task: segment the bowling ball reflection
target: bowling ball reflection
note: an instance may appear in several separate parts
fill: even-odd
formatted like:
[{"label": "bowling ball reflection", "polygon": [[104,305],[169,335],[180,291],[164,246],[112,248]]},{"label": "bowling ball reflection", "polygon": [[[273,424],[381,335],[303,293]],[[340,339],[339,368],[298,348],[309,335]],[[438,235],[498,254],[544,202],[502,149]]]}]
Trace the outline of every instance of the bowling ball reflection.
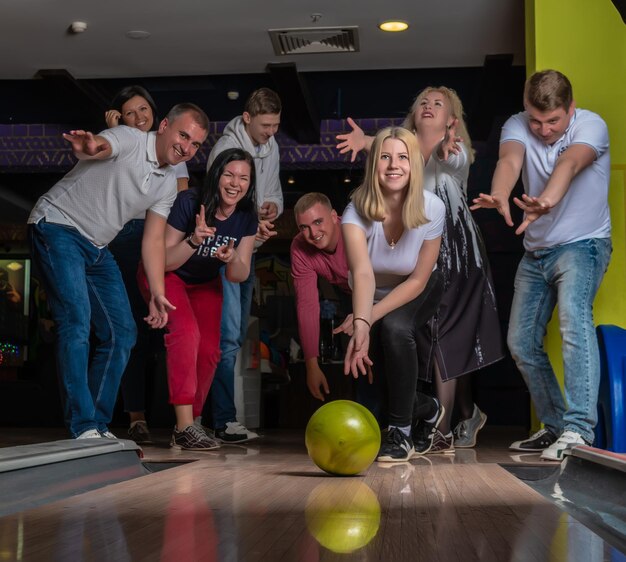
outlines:
[{"label": "bowling ball reflection", "polygon": [[376,457],[380,448],[381,438],[379,426],[373,414],[365,407],[352,401],[344,400],[336,400],[328,403],[319,408],[311,417],[306,427],[305,442],[310,457],[319,468],[331,474],[340,475],[355,475],[369,467]]},{"label": "bowling ball reflection", "polygon": [[350,553],[367,545],[375,536],[380,526],[381,512],[380,505],[374,492],[363,482],[341,480],[318,485],[309,495],[305,509],[305,519],[308,530],[320,545],[336,553]]}]

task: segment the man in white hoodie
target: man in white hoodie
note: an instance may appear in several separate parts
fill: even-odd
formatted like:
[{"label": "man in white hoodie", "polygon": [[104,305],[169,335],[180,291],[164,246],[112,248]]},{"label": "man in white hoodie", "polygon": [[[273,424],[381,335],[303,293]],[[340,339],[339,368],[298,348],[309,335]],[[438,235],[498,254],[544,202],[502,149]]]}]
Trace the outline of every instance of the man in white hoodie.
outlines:
[{"label": "man in white hoodie", "polygon": [[[229,148],[240,148],[247,151],[254,157],[256,176],[256,193],[259,221],[256,248],[275,234],[273,222],[283,211],[283,198],[279,175],[279,149],[274,137],[280,124],[281,104],[279,96],[269,88],[262,88],[253,92],[247,100],[242,114],[228,123],[221,138],[217,142],[210,153],[207,164],[207,170],[218,154]],[[249,430],[237,421],[234,400],[234,369],[237,354],[246,336],[255,278],[253,257],[250,275],[246,281],[238,284],[227,281],[222,270],[223,298],[220,345],[221,357],[203,414],[204,424],[214,428],[216,437],[227,443],[238,443],[257,438],[258,434]],[[206,419],[210,408],[213,419]]]}]

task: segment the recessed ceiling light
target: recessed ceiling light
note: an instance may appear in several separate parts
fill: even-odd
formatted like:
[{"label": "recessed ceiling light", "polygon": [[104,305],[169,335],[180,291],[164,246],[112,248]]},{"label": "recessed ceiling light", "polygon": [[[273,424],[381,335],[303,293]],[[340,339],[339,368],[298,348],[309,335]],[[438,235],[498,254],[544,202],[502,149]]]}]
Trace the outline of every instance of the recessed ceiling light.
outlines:
[{"label": "recessed ceiling light", "polygon": [[387,21],[380,24],[379,27],[382,31],[391,32],[401,32],[406,30],[410,26],[406,22],[397,20],[399,21]]},{"label": "recessed ceiling light", "polygon": [[130,39],[139,40],[144,40],[150,37],[151,36],[150,32],[142,30],[133,30],[126,32],[126,37]]}]

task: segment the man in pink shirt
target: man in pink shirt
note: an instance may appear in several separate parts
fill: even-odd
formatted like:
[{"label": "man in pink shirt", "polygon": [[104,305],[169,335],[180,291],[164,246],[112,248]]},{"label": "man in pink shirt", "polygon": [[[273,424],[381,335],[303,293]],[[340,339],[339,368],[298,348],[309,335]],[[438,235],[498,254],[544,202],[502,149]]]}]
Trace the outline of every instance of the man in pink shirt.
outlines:
[{"label": "man in pink shirt", "polygon": [[347,295],[351,293],[348,283],[348,265],[340,225],[340,219],[327,196],[316,192],[310,192],[301,197],[294,206],[295,219],[299,232],[291,243],[291,268],[295,289],[299,333],[306,366],[307,385],[312,395],[319,400],[324,401],[324,395],[330,392],[327,380],[318,363],[320,328],[320,307],[317,286],[318,275],[322,277]]}]

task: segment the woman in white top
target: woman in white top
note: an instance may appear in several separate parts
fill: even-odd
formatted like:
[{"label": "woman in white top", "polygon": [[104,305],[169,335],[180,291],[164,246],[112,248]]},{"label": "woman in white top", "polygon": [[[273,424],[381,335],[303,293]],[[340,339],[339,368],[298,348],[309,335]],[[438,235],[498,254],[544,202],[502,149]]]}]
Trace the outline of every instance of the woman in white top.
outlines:
[{"label": "woman in white top", "polygon": [[[378,461],[406,461],[415,453],[411,436],[411,427],[414,411],[418,371],[417,336],[419,330],[437,310],[443,287],[441,274],[435,271],[445,216],[445,206],[435,195],[423,190],[423,167],[417,138],[404,128],[385,128],[375,136],[368,158],[364,183],[354,191],[351,202],[343,213],[342,226],[353,291],[353,315],[349,316],[340,328],[351,336],[347,349],[343,371],[356,377],[368,375],[372,366],[375,380],[385,379],[389,429],[382,444]],[[435,400],[419,394],[417,406],[424,409],[423,414],[426,418],[438,415]]]},{"label": "woman in white top", "polygon": [[[423,346],[432,346],[433,353],[421,353],[420,379],[433,380],[442,411],[436,427],[423,423],[414,429],[415,448],[420,452],[452,452],[455,447],[474,447],[477,434],[487,420],[485,414],[473,403],[470,378],[465,375],[491,364],[503,357],[503,346],[494,290],[486,251],[479,228],[474,221],[467,202],[467,183],[470,166],[474,159],[471,143],[464,120],[462,103],[455,91],[445,87],[428,87],[418,94],[402,126],[416,134],[424,161],[424,189],[436,194],[446,205],[446,223],[443,234],[438,266],[444,277],[444,293],[439,310],[422,334]],[[368,148],[372,140],[349,118],[353,131],[337,137],[342,143],[338,145],[342,152],[353,151],[353,160],[359,150]],[[455,400],[461,420],[452,434],[450,421]]]}]

